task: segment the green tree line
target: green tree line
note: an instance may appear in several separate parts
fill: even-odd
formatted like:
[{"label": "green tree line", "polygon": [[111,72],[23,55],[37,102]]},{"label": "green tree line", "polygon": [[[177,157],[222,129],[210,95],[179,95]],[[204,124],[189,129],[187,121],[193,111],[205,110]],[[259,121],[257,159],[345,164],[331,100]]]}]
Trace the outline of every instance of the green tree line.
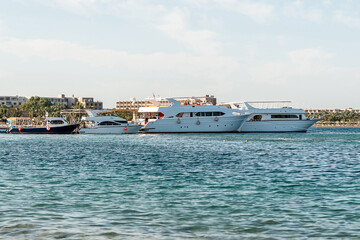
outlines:
[{"label": "green tree line", "polygon": [[348,111],[339,112],[335,112],[321,111],[311,116],[315,118],[321,118],[324,120],[322,121],[331,122],[360,122],[360,113],[357,113],[353,111],[350,111],[346,110]]},{"label": "green tree line", "polygon": [[[52,104],[51,101],[45,98],[35,97],[31,97],[28,102],[18,106],[8,107],[5,105],[0,105],[0,120],[3,120],[7,118],[14,117],[25,117],[38,118],[45,117],[47,112],[49,117],[60,117],[61,110],[66,109],[61,103]],[[132,120],[133,116],[131,111],[127,112],[121,112],[115,113],[119,116],[127,120]],[[74,114],[68,114],[67,118],[71,119],[75,119],[80,120],[82,115],[83,116],[87,114],[72,113]],[[83,109],[83,106],[78,102],[69,109]]]},{"label": "green tree line", "polygon": [[[12,117],[30,117],[35,118],[44,117],[47,111],[49,117],[59,117],[62,110],[66,108],[60,103],[51,104],[51,101],[45,98],[35,97],[31,97],[28,102],[18,106],[8,107],[4,105],[0,105],[0,118],[2,119]],[[78,103],[71,108],[78,109],[83,107]]]}]

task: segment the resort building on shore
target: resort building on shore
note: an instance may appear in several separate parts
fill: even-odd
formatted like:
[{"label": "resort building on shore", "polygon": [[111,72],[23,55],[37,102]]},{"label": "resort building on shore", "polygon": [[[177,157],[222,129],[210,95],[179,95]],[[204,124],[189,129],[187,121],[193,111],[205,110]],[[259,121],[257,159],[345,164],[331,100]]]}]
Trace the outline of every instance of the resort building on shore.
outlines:
[{"label": "resort building on shore", "polygon": [[70,97],[66,97],[65,94],[59,94],[59,96],[57,97],[42,97],[40,98],[45,98],[49,100],[53,104],[57,103],[61,103],[64,107],[70,108],[77,103],[80,103],[81,106],[86,109],[90,109],[99,110],[103,109],[103,102],[98,101],[94,101],[94,98],[90,97],[80,97],[78,98],[73,95]]},{"label": "resort building on shore", "polygon": [[0,105],[5,105],[7,107],[11,107],[18,106],[22,105],[22,104],[27,102],[29,100],[25,97],[19,96],[0,96]]},{"label": "resort building on shore", "polygon": [[[73,95],[70,97],[66,97],[65,94],[59,94],[58,97],[38,97],[44,99],[48,99],[52,104],[61,103],[64,107],[69,108],[70,108],[77,103],[78,103],[86,109],[92,109],[99,110],[103,109],[103,102],[93,100],[95,99],[91,97],[80,97],[78,98]],[[30,97],[16,96],[0,96],[0,106],[5,105],[6,107],[10,107],[19,106],[29,101]]]},{"label": "resort building on shore", "polygon": [[58,97],[39,97],[41,98],[45,98],[49,100],[52,104],[60,103],[65,107],[69,108],[71,107],[78,102],[78,99],[72,95],[72,97],[66,97],[65,94],[59,94]]},{"label": "resort building on shore", "polygon": [[87,109],[102,110],[103,108],[103,102],[98,101],[94,101],[94,98],[90,97],[81,97],[77,99],[82,107],[83,106],[86,110]]},{"label": "resort building on shore", "polygon": [[[131,99],[126,101],[120,101],[116,102],[116,109],[121,110],[137,110],[141,107],[148,107],[159,106],[164,107],[172,105],[172,103],[164,98],[157,98],[153,97],[155,98],[147,98],[144,100],[137,100],[134,98]],[[205,95],[201,97],[175,97],[176,100],[184,104],[209,104],[216,105],[217,101],[214,95]]]}]

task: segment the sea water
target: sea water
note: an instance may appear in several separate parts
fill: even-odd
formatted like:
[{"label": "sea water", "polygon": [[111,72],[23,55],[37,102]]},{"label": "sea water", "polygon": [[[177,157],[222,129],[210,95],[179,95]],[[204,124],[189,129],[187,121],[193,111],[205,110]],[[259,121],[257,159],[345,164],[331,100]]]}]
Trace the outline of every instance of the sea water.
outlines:
[{"label": "sea water", "polygon": [[360,239],[360,128],[311,128],[308,133],[280,134],[187,134],[127,135],[0,135],[0,239],[221,239],[304,239],[309,238],[332,239]]}]

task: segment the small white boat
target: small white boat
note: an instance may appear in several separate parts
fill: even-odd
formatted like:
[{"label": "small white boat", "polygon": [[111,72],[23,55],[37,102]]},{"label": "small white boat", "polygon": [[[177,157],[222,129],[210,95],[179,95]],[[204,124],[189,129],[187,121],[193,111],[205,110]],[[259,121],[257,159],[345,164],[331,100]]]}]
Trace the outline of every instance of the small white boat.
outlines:
[{"label": "small white boat", "polygon": [[4,125],[0,125],[0,133],[6,133],[8,129],[8,126]]},{"label": "small white boat", "polygon": [[223,106],[211,105],[181,105],[181,103],[171,98],[167,98],[168,101],[172,102],[172,106],[168,107],[141,107],[138,112],[142,114],[142,120],[145,125],[141,131],[148,133],[217,133],[236,132],[242,125],[248,117],[248,114],[243,114]]},{"label": "small white boat", "polygon": [[[230,103],[231,109],[237,110],[241,113],[246,114],[250,114],[248,118],[244,124],[239,128],[239,132],[249,133],[260,132],[264,133],[269,132],[269,133],[286,132],[305,132],[318,121],[322,119],[308,119],[305,114],[305,111],[299,109],[295,109],[288,106],[280,107],[255,108],[247,102],[241,103]],[[260,104],[289,104],[289,101],[275,102],[270,101],[266,102],[253,102]]]},{"label": "small white boat", "polygon": [[86,110],[88,117],[82,117],[83,122],[84,120],[84,125],[79,131],[80,134],[135,134],[140,130],[142,126],[130,123],[128,123],[125,119],[115,116],[102,116],[97,114],[104,111]]}]

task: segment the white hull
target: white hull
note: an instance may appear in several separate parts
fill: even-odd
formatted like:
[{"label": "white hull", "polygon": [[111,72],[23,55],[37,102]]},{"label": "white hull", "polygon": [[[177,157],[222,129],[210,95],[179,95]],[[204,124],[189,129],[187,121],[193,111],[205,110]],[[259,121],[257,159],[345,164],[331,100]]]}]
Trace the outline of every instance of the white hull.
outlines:
[{"label": "white hull", "polygon": [[[151,122],[144,126],[143,131],[147,133],[200,133],[223,132],[235,132],[241,127],[244,122],[244,120],[248,116],[242,116],[238,115],[240,116],[218,117],[185,118],[181,118],[179,121],[177,118],[171,119],[159,119],[155,121]],[[218,119],[217,121],[214,119]]]},{"label": "white hull", "polygon": [[81,128],[79,132],[81,134],[134,134],[138,132],[142,126],[138,125],[130,126],[119,126],[116,125],[112,126],[100,126],[92,128]]},{"label": "white hull", "polygon": [[269,120],[267,121],[246,121],[240,129],[239,127],[239,132],[249,133],[260,132],[264,133],[267,132],[275,133],[278,132],[305,132],[319,120],[293,120],[295,121],[287,120],[281,121],[275,120],[273,121]]}]

